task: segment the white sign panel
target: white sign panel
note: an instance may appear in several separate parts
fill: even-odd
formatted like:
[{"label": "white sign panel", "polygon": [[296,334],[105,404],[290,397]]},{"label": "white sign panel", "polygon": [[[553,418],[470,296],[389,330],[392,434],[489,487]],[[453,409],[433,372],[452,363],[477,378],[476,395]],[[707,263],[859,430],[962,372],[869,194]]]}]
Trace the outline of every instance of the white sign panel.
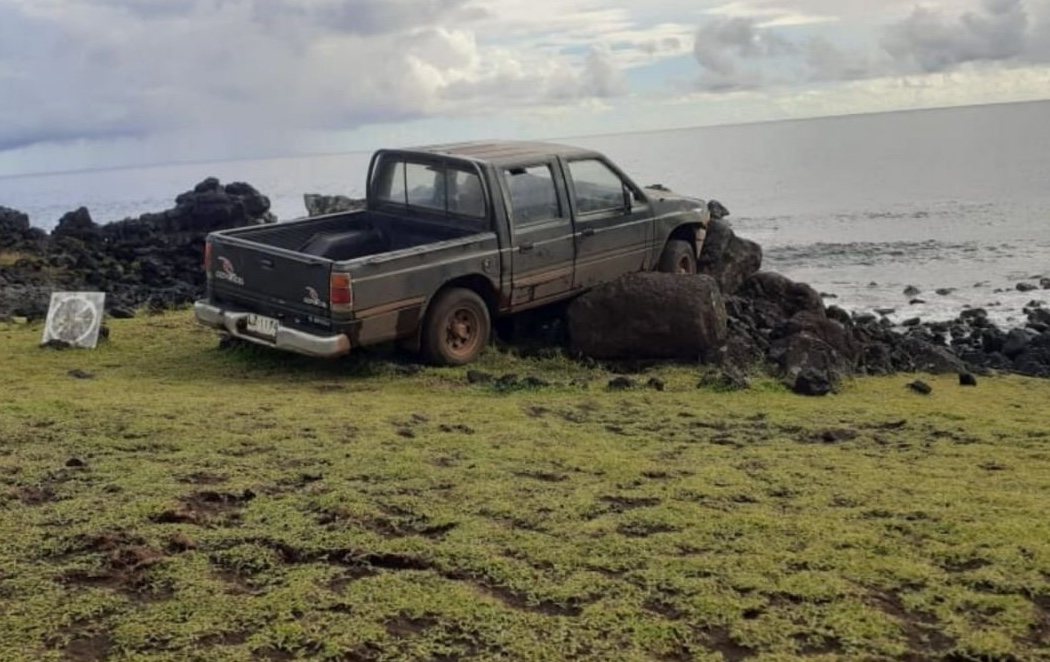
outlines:
[{"label": "white sign panel", "polygon": [[67,343],[72,347],[94,349],[97,344],[104,311],[105,293],[95,292],[57,292],[52,294],[43,337],[43,344],[55,340]]}]

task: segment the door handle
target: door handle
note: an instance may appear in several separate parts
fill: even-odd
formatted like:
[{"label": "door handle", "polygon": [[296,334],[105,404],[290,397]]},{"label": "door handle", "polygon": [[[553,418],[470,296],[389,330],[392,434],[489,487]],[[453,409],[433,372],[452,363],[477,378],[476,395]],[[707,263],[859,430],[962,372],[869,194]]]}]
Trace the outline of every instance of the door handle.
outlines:
[{"label": "door handle", "polygon": [[530,242],[527,242],[519,244],[519,251],[525,253],[523,252],[528,252],[534,250],[534,244]]},{"label": "door handle", "polygon": [[587,228],[589,229],[585,229],[579,234],[583,237],[590,237],[594,236],[596,232],[593,228]]}]

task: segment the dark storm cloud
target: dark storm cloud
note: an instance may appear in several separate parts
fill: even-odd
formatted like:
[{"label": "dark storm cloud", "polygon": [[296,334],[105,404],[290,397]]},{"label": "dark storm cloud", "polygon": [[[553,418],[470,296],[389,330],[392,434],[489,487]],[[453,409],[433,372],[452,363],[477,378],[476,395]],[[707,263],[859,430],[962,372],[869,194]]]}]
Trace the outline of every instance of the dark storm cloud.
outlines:
[{"label": "dark storm cloud", "polygon": [[919,6],[905,17],[882,28],[879,48],[867,51],[853,46],[845,47],[821,36],[791,39],[789,28],[762,27],[763,19],[755,17],[722,18],[705,23],[696,31],[694,55],[702,71],[696,85],[707,92],[758,88],[766,85],[797,84],[806,82],[858,80],[882,76],[948,71],[963,65],[1002,62],[1029,63],[1050,61],[1050,48],[1035,36],[1024,0],[980,0],[973,10],[954,15]]}]

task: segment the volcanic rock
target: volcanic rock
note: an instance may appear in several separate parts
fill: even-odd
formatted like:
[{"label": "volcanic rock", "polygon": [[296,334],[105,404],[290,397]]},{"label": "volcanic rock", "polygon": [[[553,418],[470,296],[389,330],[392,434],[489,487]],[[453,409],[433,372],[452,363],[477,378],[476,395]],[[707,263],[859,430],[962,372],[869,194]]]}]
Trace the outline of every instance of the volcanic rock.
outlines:
[{"label": "volcanic rock", "polygon": [[729,294],[736,292],[749,277],[760,270],[763,256],[762,248],[755,242],[743,239],[736,235],[727,221],[714,219],[709,225],[697,264],[698,273],[713,277],[723,292]]},{"label": "volcanic rock", "polygon": [[573,350],[583,355],[600,359],[675,358],[708,361],[716,360],[728,334],[726,308],[715,279],[705,276],[681,275],[660,273],[636,273],[601,285],[575,299],[568,309],[568,328]]}]

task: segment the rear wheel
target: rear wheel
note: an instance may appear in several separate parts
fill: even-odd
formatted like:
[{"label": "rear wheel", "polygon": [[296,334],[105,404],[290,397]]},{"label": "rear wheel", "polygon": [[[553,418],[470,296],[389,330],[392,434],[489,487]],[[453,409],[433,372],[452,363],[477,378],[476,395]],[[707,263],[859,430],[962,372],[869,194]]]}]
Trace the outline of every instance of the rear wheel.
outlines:
[{"label": "rear wheel", "polygon": [[491,331],[491,319],[485,302],[472,290],[461,288],[452,288],[439,294],[428,310],[423,329],[421,348],[425,359],[434,364],[456,366],[473,362],[487,346]]},{"label": "rear wheel", "polygon": [[658,271],[667,273],[686,274],[697,274],[696,258],[693,244],[689,241],[677,239],[671,239],[667,243],[658,263]]}]

